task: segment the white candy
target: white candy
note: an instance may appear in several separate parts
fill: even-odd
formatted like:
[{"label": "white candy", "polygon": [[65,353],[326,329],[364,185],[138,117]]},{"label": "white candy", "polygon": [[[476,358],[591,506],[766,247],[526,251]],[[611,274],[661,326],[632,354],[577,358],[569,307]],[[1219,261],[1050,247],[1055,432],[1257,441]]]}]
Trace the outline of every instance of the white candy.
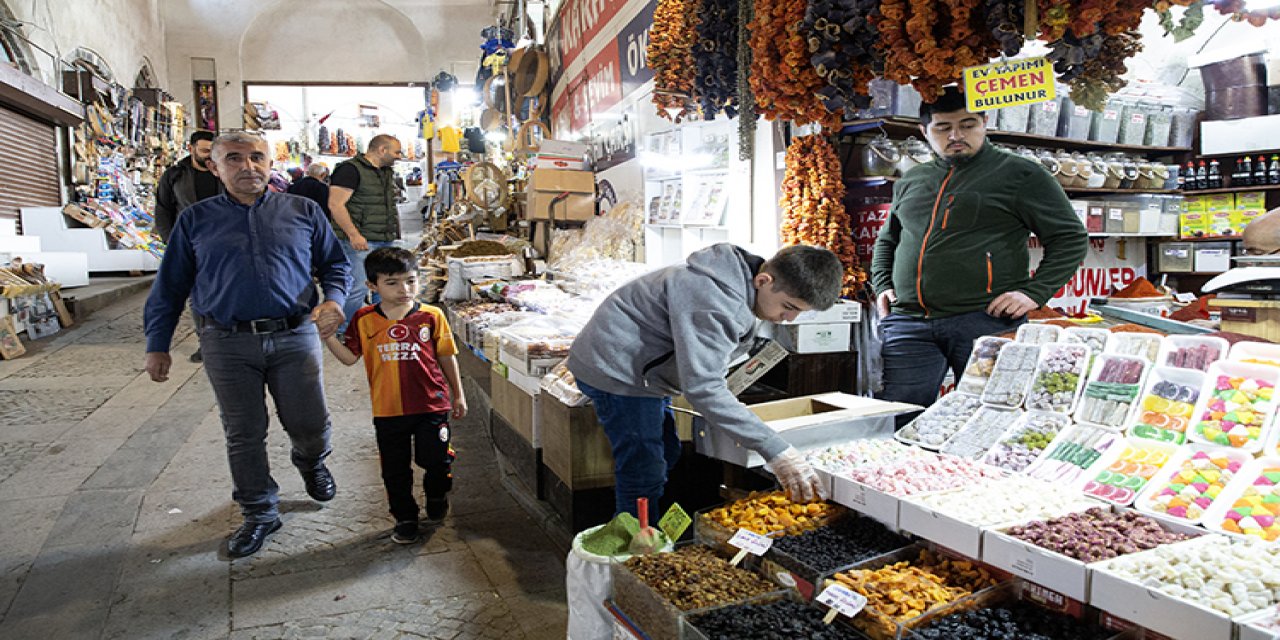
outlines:
[{"label": "white candy", "polygon": [[1153,550],[1120,558],[1107,563],[1105,570],[1176,597],[1183,598],[1233,616],[1255,611],[1280,602],[1280,589],[1273,586],[1280,578],[1280,547],[1259,541],[1237,539],[1214,535],[1192,542],[1158,547]]}]

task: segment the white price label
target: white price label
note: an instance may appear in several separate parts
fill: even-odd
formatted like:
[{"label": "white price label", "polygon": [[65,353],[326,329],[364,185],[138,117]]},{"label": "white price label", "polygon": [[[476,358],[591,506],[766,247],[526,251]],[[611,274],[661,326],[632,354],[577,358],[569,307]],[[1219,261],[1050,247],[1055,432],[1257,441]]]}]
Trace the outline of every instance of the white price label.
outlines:
[{"label": "white price label", "polygon": [[764,555],[772,545],[773,539],[746,529],[740,528],[729,541],[730,545],[753,555],[760,556]]},{"label": "white price label", "polygon": [[1110,219],[1115,220],[1123,220],[1124,215],[1124,210],[1120,208],[1108,208],[1108,214]]},{"label": "white price label", "polygon": [[[1192,303],[1197,300],[1197,296],[1193,293],[1175,293],[1174,298],[1178,301],[1184,303]],[[1187,257],[1183,255],[1182,257]]]},{"label": "white price label", "polygon": [[819,595],[817,601],[848,617],[854,617],[867,605],[866,597],[840,584],[832,584],[823,590]]}]

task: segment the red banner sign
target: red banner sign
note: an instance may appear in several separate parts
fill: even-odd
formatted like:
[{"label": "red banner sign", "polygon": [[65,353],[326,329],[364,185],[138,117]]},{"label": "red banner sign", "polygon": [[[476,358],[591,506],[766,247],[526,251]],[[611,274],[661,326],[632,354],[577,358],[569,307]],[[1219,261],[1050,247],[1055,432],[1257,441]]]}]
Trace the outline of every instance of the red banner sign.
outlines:
[{"label": "red banner sign", "polygon": [[585,47],[622,8],[629,0],[565,0],[558,12],[556,20],[547,33],[552,57],[558,61],[557,68],[562,70],[570,66],[582,52]]}]

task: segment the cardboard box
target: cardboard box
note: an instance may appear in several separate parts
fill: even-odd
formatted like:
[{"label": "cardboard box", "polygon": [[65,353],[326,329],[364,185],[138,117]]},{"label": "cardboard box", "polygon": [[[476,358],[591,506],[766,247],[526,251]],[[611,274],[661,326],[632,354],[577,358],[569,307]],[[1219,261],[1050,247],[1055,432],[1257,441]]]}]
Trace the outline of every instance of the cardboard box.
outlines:
[{"label": "cardboard box", "polygon": [[828,309],[823,311],[811,310],[800,313],[792,322],[779,323],[783,325],[822,324],[835,323],[857,323],[861,321],[862,311],[862,303],[841,300]]},{"label": "cardboard box", "polygon": [[1234,210],[1219,210],[1208,213],[1209,225],[1208,236],[1215,237],[1225,237],[1234,235],[1232,223],[1232,219],[1234,215]]},{"label": "cardboard box", "polygon": [[789,352],[802,354],[811,353],[828,353],[850,351],[851,326],[848,322],[823,324],[775,325],[775,337]]},{"label": "cardboard box", "polygon": [[836,476],[832,475],[832,501],[850,508],[882,523],[895,532],[899,529],[899,507],[901,500],[897,497],[853,480],[845,476]]},{"label": "cardboard box", "polygon": [[542,400],[539,404],[541,440],[543,455],[543,462],[552,473],[572,491],[613,486],[614,482],[611,448],[603,429],[599,424],[592,406],[570,407],[548,394],[542,394]]},{"label": "cardboard box", "polygon": [[1203,196],[1205,204],[1205,210],[1210,213],[1222,211],[1233,211],[1236,207],[1235,194],[1229,193],[1223,193],[1221,194],[1210,194]]},{"label": "cardboard box", "polygon": [[[1234,625],[1226,615],[1191,602],[1173,597],[1110,572],[1107,566],[1116,561],[1112,560],[1093,565],[1090,589],[1090,605],[1170,637],[1189,640],[1232,640]],[[1214,544],[1209,535],[1201,539],[1176,544]],[[1125,557],[1132,558],[1140,554],[1133,554]]]},{"label": "cardboard box", "polygon": [[[589,220],[595,216],[595,177],[593,172],[550,169],[535,169],[530,175],[527,188],[527,218],[533,220],[547,220],[553,217],[557,220]],[[556,204],[553,212],[551,206],[553,201],[563,193],[569,194],[566,199]]]},{"label": "cardboard box", "polygon": [[1209,233],[1208,214],[1203,212],[1189,212],[1181,214],[1179,222],[1179,237],[1185,239],[1206,237]]},{"label": "cardboard box", "polygon": [[530,394],[507,377],[503,375],[500,368],[493,368],[490,375],[492,410],[499,415],[529,444],[536,449],[541,447],[540,413],[538,410],[542,397],[541,393]]},{"label": "cardboard box", "polygon": [[1235,198],[1235,208],[1239,210],[1266,210],[1266,196],[1265,192],[1242,192],[1234,194]]},{"label": "cardboard box", "polygon": [[1235,233],[1232,235],[1241,235],[1246,226],[1265,212],[1261,209],[1237,209],[1232,219],[1232,226]]},{"label": "cardboard box", "polygon": [[1207,213],[1207,204],[1206,200],[1207,196],[1189,195],[1183,197],[1182,204],[1182,211],[1186,213]]},{"label": "cardboard box", "polygon": [[1271,619],[1277,615],[1277,607],[1273,606],[1257,612],[1240,616],[1235,619],[1237,630],[1237,640],[1274,640],[1277,636],[1276,632],[1266,630],[1256,624]]},{"label": "cardboard box", "polygon": [[1196,245],[1194,263],[1196,272],[1205,273],[1209,272],[1220,273],[1230,269],[1231,242],[1210,242]]},{"label": "cardboard box", "polygon": [[498,356],[498,361],[505,365],[515,372],[527,376],[538,378],[545,375],[560,362],[564,359],[559,357],[547,358],[541,358],[531,357],[527,355],[521,356],[512,353],[507,350],[499,349]]},{"label": "cardboard box", "polygon": [[[762,403],[748,406],[764,423],[797,449],[804,450],[859,438],[888,437],[893,431],[893,417],[902,413],[921,410],[917,405],[890,402],[835,392]],[[694,439],[696,452],[744,467],[761,467],[765,463],[758,454],[740,445],[722,430],[708,425],[700,415],[694,421]]]},{"label": "cardboard box", "polygon": [[560,140],[544,140],[539,146],[539,150],[534,160],[534,168],[540,168],[567,170],[589,170],[585,160],[586,155],[589,151],[589,147],[586,143]]},{"label": "cardboard box", "polygon": [[968,557],[977,559],[982,557],[982,528],[955,518],[913,501],[909,497],[903,499],[899,506],[899,527],[902,531],[914,534]]}]

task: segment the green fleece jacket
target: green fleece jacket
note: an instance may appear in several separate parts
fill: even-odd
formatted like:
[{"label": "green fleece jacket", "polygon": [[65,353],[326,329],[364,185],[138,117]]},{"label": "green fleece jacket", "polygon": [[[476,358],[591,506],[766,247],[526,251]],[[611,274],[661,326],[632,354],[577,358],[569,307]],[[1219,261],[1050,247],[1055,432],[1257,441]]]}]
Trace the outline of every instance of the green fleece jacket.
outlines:
[{"label": "green fleece jacket", "polygon": [[[1059,184],[1040,164],[994,147],[989,141],[973,157],[955,161],[937,159],[914,168],[895,184],[890,214],[876,241],[870,279],[877,294],[893,288],[897,298],[893,311],[916,317],[944,317],[983,309],[1002,292],[1021,291],[1042,306],[1074,275],[1087,252],[1088,236]],[[1028,237],[1033,232],[1044,247],[1044,256],[1034,276],[1030,275]]]}]

